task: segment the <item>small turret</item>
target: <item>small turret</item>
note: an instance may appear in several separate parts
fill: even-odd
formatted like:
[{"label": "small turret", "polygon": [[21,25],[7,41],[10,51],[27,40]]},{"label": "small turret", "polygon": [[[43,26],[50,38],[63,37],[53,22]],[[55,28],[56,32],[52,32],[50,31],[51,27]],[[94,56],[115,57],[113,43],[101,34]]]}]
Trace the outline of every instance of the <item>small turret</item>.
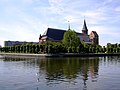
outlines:
[{"label": "small turret", "polygon": [[39,39],[42,39],[40,38],[42,37],[40,33]]},{"label": "small turret", "polygon": [[70,26],[70,22],[68,20],[68,30],[71,30]]}]

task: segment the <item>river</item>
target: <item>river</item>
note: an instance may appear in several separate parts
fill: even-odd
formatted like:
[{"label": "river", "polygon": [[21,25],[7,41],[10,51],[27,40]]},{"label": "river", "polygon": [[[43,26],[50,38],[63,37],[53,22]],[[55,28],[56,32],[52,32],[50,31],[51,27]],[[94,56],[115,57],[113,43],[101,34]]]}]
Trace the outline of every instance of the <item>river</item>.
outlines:
[{"label": "river", "polygon": [[4,57],[0,56],[0,90],[119,90],[120,88],[120,56],[92,57],[68,58],[41,58],[13,57]]}]

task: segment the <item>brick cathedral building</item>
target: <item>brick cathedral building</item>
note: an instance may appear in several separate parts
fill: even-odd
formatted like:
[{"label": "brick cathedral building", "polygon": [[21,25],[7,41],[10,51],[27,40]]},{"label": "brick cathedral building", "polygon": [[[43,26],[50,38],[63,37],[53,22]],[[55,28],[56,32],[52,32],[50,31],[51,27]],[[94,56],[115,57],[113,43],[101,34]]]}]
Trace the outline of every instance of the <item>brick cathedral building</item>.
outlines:
[{"label": "brick cathedral building", "polygon": [[[48,28],[44,33],[43,35],[40,34],[39,38],[39,42],[40,44],[45,42],[48,41],[61,41],[63,39],[64,33],[65,32],[68,30],[55,29],[53,28]],[[76,32],[77,35],[80,39],[80,41],[85,43],[99,45],[99,36],[96,31],[91,31],[91,32],[88,36],[88,30],[85,19],[84,21],[83,28],[82,29],[82,33]]]}]

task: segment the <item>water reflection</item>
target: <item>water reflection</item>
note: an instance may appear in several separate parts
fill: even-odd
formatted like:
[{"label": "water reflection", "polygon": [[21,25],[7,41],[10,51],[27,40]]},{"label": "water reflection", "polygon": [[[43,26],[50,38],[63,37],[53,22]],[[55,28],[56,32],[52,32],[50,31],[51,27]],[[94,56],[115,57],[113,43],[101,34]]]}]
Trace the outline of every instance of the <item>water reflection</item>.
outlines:
[{"label": "water reflection", "polygon": [[[4,57],[3,60],[5,62],[22,62],[18,64],[24,68],[30,68],[32,71],[34,67],[38,71],[34,71],[34,77],[36,80],[37,85],[37,90],[39,90],[40,82],[44,82],[47,86],[57,85],[61,85],[61,87],[65,85],[77,85],[77,88],[79,88],[79,87],[85,90],[87,90],[89,86],[89,89],[89,90],[93,90],[94,89],[90,89],[90,83],[97,83],[100,76],[101,75],[99,75],[102,71],[100,68],[105,67],[107,64],[107,67],[110,67],[110,65],[120,65],[120,59],[119,55],[118,57],[108,56],[110,57],[96,57],[78,58],[29,58],[21,57],[23,58],[15,57],[17,58],[11,57]],[[101,72],[99,71],[101,70]],[[55,90],[54,88],[53,90]]]},{"label": "water reflection", "polygon": [[[41,77],[40,76],[40,75],[44,75],[46,80],[46,84],[48,85],[53,84],[58,84],[62,82],[66,82],[68,83],[75,84],[77,83],[76,79],[79,79],[83,81],[81,81],[86,87],[86,82],[88,79],[88,77],[91,77],[92,82],[96,82],[98,77],[99,61],[99,57],[95,58],[18,58],[4,57],[4,61],[8,62],[12,61],[16,62],[20,61],[24,61],[23,63],[24,67],[29,66],[35,67],[38,66],[39,68],[39,72],[37,72],[37,77]],[[39,78],[38,79],[39,82]]]},{"label": "water reflection", "polygon": [[46,78],[47,82],[46,82],[48,85],[53,84],[60,84],[61,82],[65,82],[66,84],[66,82],[70,84],[74,84],[74,85],[78,83],[78,80],[80,80],[79,82],[84,84],[84,88],[87,88],[86,81],[87,81],[89,76],[89,80],[90,78],[92,82],[97,82],[98,75],[99,65],[99,57],[95,58],[58,58],[60,59],[54,58],[48,58],[45,60],[37,60],[40,61],[38,65],[39,65],[40,69],[39,71],[44,71],[44,73],[46,76]]},{"label": "water reflection", "polygon": [[105,57],[101,57],[101,59],[102,59],[100,63],[104,64],[105,65],[115,65],[119,64],[120,60],[120,56],[107,56]]}]

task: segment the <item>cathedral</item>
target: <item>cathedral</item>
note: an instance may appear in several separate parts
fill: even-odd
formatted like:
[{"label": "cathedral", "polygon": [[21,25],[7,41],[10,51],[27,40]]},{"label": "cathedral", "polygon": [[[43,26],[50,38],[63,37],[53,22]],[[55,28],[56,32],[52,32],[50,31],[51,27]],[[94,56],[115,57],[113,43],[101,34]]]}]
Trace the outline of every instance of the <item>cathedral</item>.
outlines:
[{"label": "cathedral", "polygon": [[[61,41],[63,38],[64,34],[67,30],[56,29],[52,28],[48,28],[44,33],[42,36],[40,33],[39,40],[39,44],[41,44],[47,41]],[[91,31],[91,32],[88,36],[88,30],[85,19],[84,22],[82,30],[82,33],[76,32],[77,35],[80,39],[80,41],[88,44],[92,44],[99,45],[99,36],[96,31]],[[69,28],[70,30],[70,27]]]}]

